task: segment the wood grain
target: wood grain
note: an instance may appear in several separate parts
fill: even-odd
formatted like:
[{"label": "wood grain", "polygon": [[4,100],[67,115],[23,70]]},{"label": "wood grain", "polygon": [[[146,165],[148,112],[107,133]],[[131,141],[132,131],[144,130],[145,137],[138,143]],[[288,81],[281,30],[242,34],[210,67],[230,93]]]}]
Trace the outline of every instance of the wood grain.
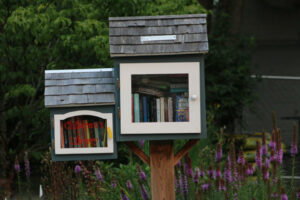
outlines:
[{"label": "wood grain", "polygon": [[148,156],[133,142],[125,142],[125,143],[131,151],[135,153],[143,162],[149,165],[150,165],[150,160]]},{"label": "wood grain", "polygon": [[175,182],[174,167],[174,150],[173,141],[150,141],[150,157],[151,179],[151,188],[152,200],[175,200],[175,185],[174,180]]},{"label": "wood grain", "polygon": [[188,141],[177,153],[174,158],[174,162],[173,165],[175,166],[189,151],[199,140],[197,139],[192,139]]}]

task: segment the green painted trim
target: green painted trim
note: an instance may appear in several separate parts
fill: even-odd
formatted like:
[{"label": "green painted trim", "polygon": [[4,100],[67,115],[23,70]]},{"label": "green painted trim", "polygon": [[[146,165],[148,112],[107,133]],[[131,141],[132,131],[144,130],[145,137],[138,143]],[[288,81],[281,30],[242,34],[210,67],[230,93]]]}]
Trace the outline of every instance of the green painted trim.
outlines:
[{"label": "green painted trim", "polygon": [[[113,118],[113,124],[114,128],[113,137],[115,138],[114,143],[114,153],[106,154],[87,154],[67,155],[55,155],[54,150],[51,151],[53,161],[66,161],[87,160],[102,160],[113,159],[117,159],[117,146],[116,127],[114,117]],[[72,111],[87,110],[95,111],[105,113],[112,113],[114,114],[115,107],[111,105],[107,105],[109,106],[94,106],[86,107],[88,106],[83,107],[79,107],[51,108],[50,111],[50,119],[54,121],[54,114],[64,114]],[[50,145],[52,145],[52,141],[54,140],[54,129],[51,125],[51,141]]]},{"label": "green painted trim", "polygon": [[192,133],[178,134],[146,134],[124,135],[120,135],[120,120],[118,114],[118,109],[120,106],[120,92],[115,84],[115,96],[116,100],[115,105],[116,106],[115,113],[115,123],[116,129],[115,129],[117,137],[117,141],[127,141],[150,140],[166,140],[189,139],[199,139],[207,137],[206,126],[206,113],[205,90],[205,77],[204,72],[205,74],[204,55],[178,55],[176,56],[149,56],[137,57],[115,58],[114,61],[114,69],[115,83],[116,83],[120,76],[119,71],[120,63],[144,63],[167,62],[200,62],[200,77],[201,81],[200,86],[201,94],[201,133],[199,134]]}]

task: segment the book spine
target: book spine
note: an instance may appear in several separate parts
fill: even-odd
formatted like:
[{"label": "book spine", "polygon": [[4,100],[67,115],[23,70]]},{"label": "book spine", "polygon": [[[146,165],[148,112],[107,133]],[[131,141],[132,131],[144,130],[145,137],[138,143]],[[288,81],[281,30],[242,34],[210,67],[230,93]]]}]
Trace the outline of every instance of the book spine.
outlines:
[{"label": "book spine", "polygon": [[69,148],[68,140],[68,136],[67,131],[66,129],[63,129],[64,138],[65,148]]},{"label": "book spine", "polygon": [[139,114],[140,118],[140,122],[144,122],[144,118],[143,113],[144,112],[143,107],[143,100],[141,96],[140,95],[139,104],[140,109],[139,112],[140,110]]},{"label": "book spine", "polygon": [[103,147],[107,147],[107,124],[105,123],[103,130],[104,134],[103,139]]},{"label": "book spine", "polygon": [[80,126],[80,122],[79,117],[76,117],[75,127],[74,127],[76,131],[77,135],[77,141],[78,147],[82,147],[82,140]]},{"label": "book spine", "polygon": [[91,137],[89,127],[89,122],[87,119],[86,123],[87,122],[86,126],[87,136],[86,140],[87,142],[87,146],[90,147],[91,147],[91,145],[90,141]]},{"label": "book spine", "polygon": [[[67,126],[65,127],[67,130],[68,134],[68,138],[69,148],[73,148],[74,146],[74,140],[72,134],[72,129],[71,131],[70,126],[65,125]],[[68,122],[64,122],[66,123],[70,122],[69,120]]]},{"label": "book spine", "polygon": [[169,97],[168,100],[168,116],[169,122],[173,122],[173,106],[172,97]]},{"label": "book spine", "polygon": [[172,93],[177,93],[188,92],[188,88],[171,88],[170,91]]},{"label": "book spine", "polygon": [[74,116],[71,121],[72,121],[72,126],[71,127],[73,140],[74,148],[77,148],[78,147],[77,136],[76,130],[75,127],[76,129],[75,125],[75,121]]},{"label": "book spine", "polygon": [[168,115],[168,99],[166,96],[164,99],[164,110],[165,122],[169,122]]},{"label": "book spine", "polygon": [[96,142],[96,147],[100,147],[100,146],[99,139],[100,141],[99,136],[99,129],[98,129],[100,125],[99,124],[98,122],[94,122],[94,126],[95,138],[96,139],[95,144]]},{"label": "book spine", "polygon": [[146,96],[143,96],[143,112],[144,110],[143,114],[144,120],[142,121],[147,122],[148,122],[147,115],[148,117],[147,106],[147,100]]},{"label": "book spine", "polygon": [[63,131],[63,122],[60,122],[60,134],[61,138],[60,136],[61,142],[61,148],[65,148],[64,134]]},{"label": "book spine", "polygon": [[160,100],[160,120],[161,122],[165,122],[165,117],[164,110],[165,112],[164,105],[164,97],[161,97]]},{"label": "book spine", "polygon": [[132,122],[136,121],[135,120],[134,113],[134,94],[132,94],[131,108],[132,114]]},{"label": "book spine", "polygon": [[160,122],[161,121],[160,116],[160,98],[156,98],[156,113],[157,117],[155,118],[157,118],[157,122]]},{"label": "book spine", "polygon": [[140,122],[140,114],[139,116],[140,112],[139,98],[139,94],[137,93],[136,93],[134,95],[134,122]]}]

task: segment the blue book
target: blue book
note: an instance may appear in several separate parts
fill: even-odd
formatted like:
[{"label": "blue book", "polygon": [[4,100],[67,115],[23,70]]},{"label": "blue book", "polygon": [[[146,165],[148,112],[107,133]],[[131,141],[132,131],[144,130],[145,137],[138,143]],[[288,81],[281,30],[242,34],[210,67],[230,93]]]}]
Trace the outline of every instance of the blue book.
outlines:
[{"label": "blue book", "polygon": [[140,122],[140,110],[139,99],[139,95],[140,94],[136,93],[134,95],[134,122]]},{"label": "blue book", "polygon": [[146,96],[143,96],[143,112],[144,110],[143,114],[144,120],[142,121],[147,122],[148,122],[148,113],[147,104],[147,100]]}]

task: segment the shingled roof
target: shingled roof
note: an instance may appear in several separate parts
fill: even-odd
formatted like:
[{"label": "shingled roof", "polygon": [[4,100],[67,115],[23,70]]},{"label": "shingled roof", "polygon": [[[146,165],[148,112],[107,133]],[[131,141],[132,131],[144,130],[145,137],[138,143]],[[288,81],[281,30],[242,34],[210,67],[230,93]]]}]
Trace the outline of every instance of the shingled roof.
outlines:
[{"label": "shingled roof", "polygon": [[114,91],[113,68],[105,68],[101,69],[91,69],[69,70],[45,70],[45,106],[49,107],[78,106],[112,104],[116,103],[115,102],[114,95]]},{"label": "shingled roof", "polygon": [[112,57],[131,56],[154,55],[194,54],[207,53],[208,51],[208,44],[206,22],[206,14],[194,14],[192,15],[179,15],[157,16],[129,17],[109,17],[109,24],[110,48],[110,53]]}]

